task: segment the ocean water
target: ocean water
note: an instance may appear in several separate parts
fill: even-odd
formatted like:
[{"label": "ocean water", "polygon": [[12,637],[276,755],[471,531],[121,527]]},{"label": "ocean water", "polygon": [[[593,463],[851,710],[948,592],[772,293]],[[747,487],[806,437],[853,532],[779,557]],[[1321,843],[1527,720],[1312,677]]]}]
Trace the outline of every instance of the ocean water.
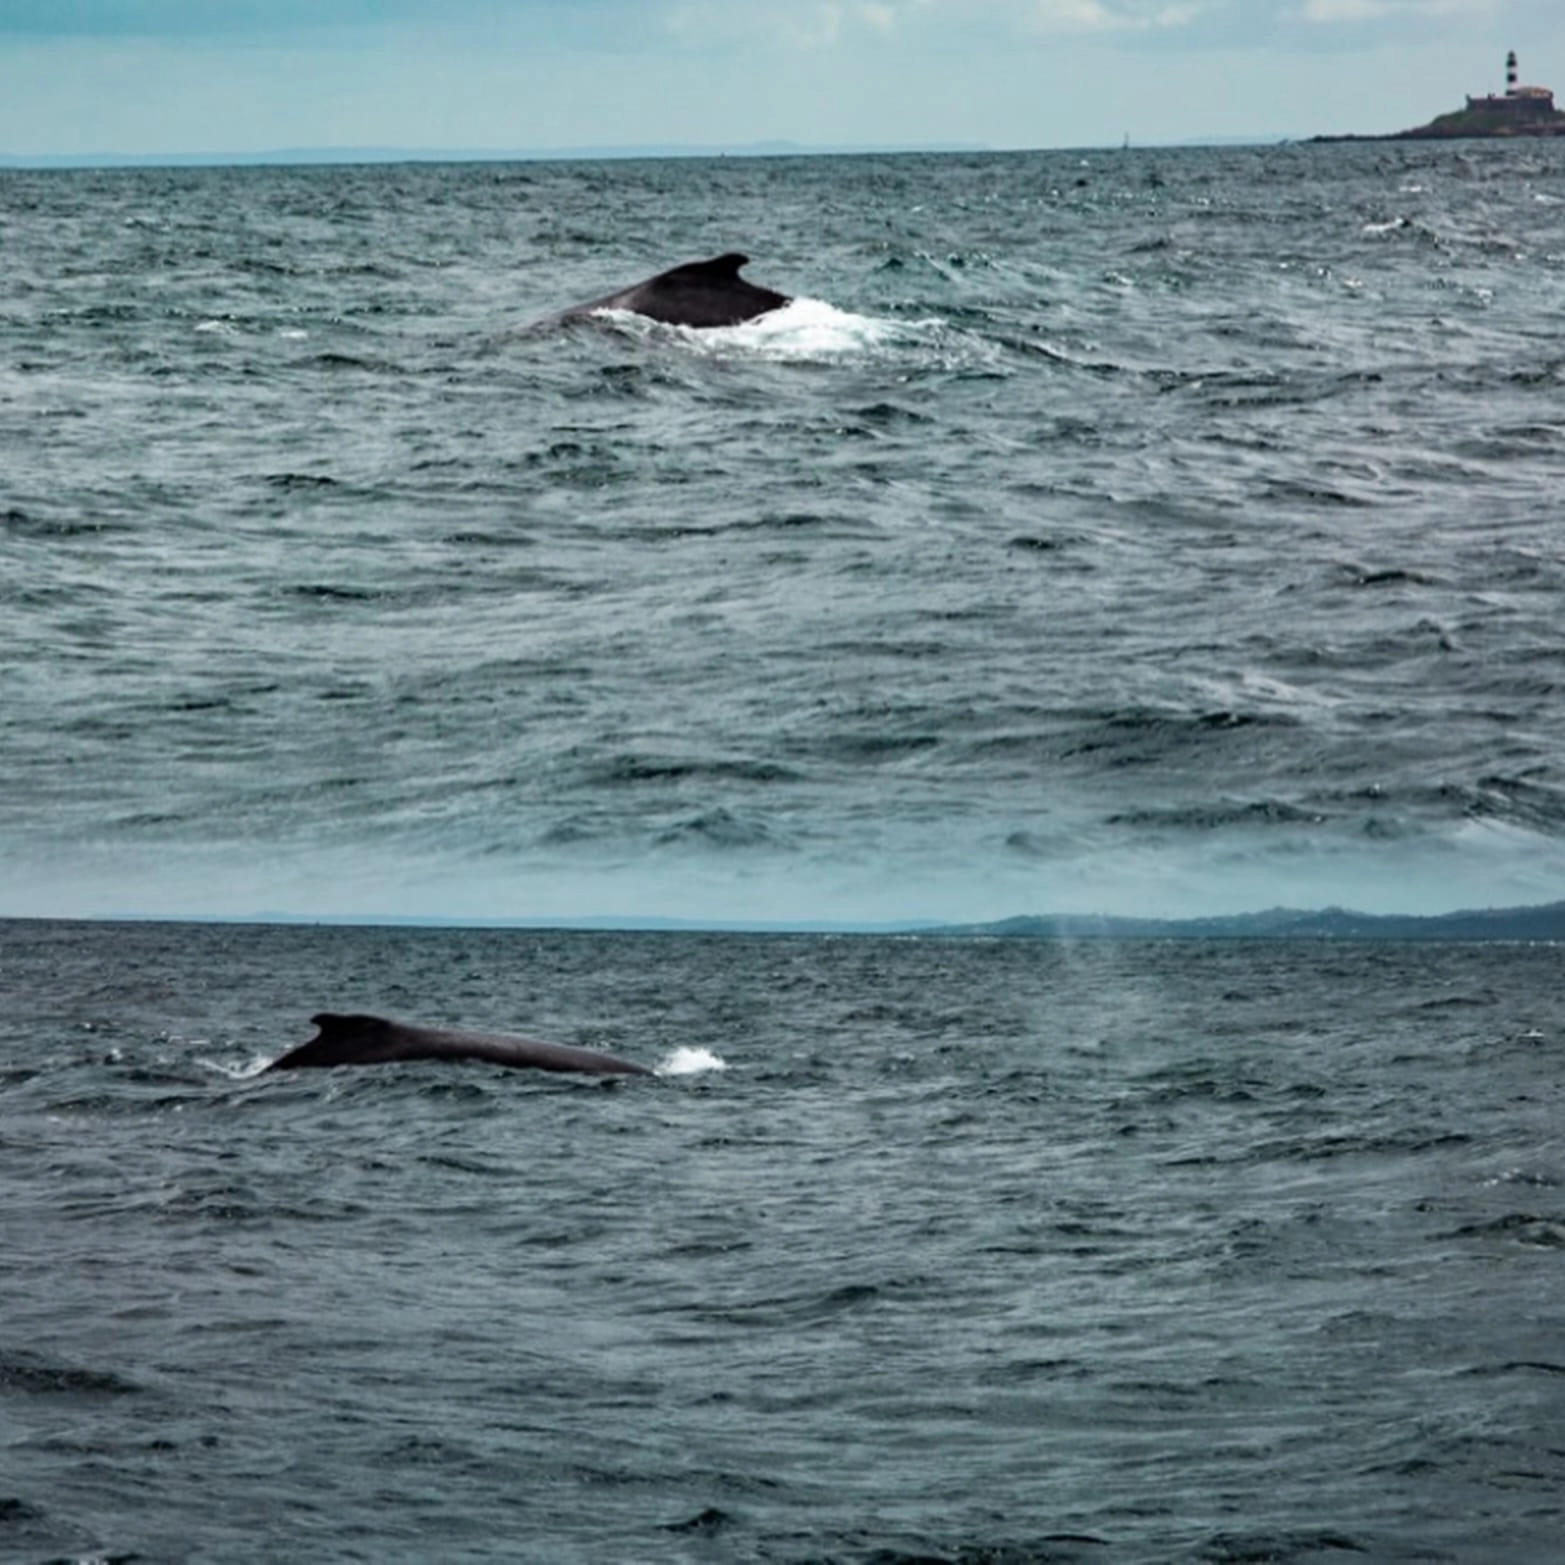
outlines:
[{"label": "ocean water", "polygon": [[[1537,143],[553,165],[0,173],[0,1521],[0,1561],[757,1562],[786,1565],[1558,1560],[1565,1529],[1565,988],[1555,944],[952,938],[910,926],[1038,913],[1209,914],[1284,905],[1418,913],[1561,900],[1565,877],[1561,486],[1565,464],[1565,145]],[[322,1009],[519,1032],[622,1052],[659,1074],[610,1083],[454,1064],[264,1075]],[[680,261],[733,249],[796,303],[757,324],[701,335],[623,317],[538,329],[549,313]],[[542,926],[692,921],[708,931]]]},{"label": "ocean water", "polygon": [[[0,230],[9,276],[0,309],[0,689],[0,912],[886,923],[1073,911],[1173,916],[1288,904],[1415,912],[1557,899],[1565,881],[1559,492],[1565,468],[1565,147],[1467,144],[559,165],[28,172],[0,174]],[[799,302],[787,314],[708,335],[623,320],[530,333],[537,318],[678,261],[733,248]]]},{"label": "ocean water", "polygon": [[[1032,940],[3,921],[0,937],[0,1558],[9,1561],[491,1560],[933,1565],[1557,1561],[1565,1524],[1565,995],[1554,945]],[[617,1081],[433,1064],[258,1075],[324,1004],[514,1029],[612,1048],[669,1073]]]}]

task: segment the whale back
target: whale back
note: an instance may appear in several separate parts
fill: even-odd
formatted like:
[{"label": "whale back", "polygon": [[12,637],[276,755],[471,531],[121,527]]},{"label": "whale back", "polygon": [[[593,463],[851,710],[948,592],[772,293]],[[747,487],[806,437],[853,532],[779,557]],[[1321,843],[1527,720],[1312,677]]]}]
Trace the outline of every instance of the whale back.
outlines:
[{"label": "whale back", "polygon": [[684,263],[622,290],[563,312],[568,320],[607,310],[626,310],[660,322],[702,328],[738,325],[792,302],[787,295],[748,282],[739,274],[750,258],[738,252],[728,252],[709,259]]},{"label": "whale back", "polygon": [[648,1068],[605,1052],[507,1035],[424,1027],[366,1014],[319,1013],[312,1017],[318,1036],[269,1064],[268,1070],[364,1065],[423,1059],[461,1060],[476,1059],[509,1067],[592,1074],[650,1075]]}]

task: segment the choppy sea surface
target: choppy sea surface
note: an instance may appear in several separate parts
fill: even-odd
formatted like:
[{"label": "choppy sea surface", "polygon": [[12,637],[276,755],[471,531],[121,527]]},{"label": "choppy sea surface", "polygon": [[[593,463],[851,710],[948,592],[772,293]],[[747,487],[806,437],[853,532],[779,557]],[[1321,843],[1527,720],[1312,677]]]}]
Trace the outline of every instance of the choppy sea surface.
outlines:
[{"label": "choppy sea surface", "polygon": [[[0,173],[0,551],[0,911],[879,922],[1076,911],[1174,916],[1284,904],[1416,912],[1557,899],[1565,882],[1559,490],[1565,478],[1565,146],[1470,144],[561,164]],[[703,334],[626,319],[530,333],[529,322],[677,262],[731,249],[798,303],[751,326]]]},{"label": "choppy sea surface", "polygon": [[[7,1561],[496,1561],[930,1565],[1449,1562],[1555,1565],[1565,1530],[1565,998],[1557,946],[1298,942],[1059,942],[919,937],[8,922],[0,935],[0,1557]],[[513,1029],[612,1048],[665,1073],[610,1082],[447,1063],[258,1075],[324,1006]]]},{"label": "choppy sea surface", "polygon": [[[1565,984],[1551,943],[962,939],[922,934],[738,933],[743,922],[858,926],[1069,913],[1183,917],[1286,905],[1422,913],[1561,900],[1565,874],[1561,483],[1565,481],[1565,143],[554,165],[0,172],[0,1560],[762,1562],[766,1565],[1557,1562],[1565,1529]],[[525,1033],[630,1055],[658,1074],[612,1083],[451,1063],[263,1074],[325,1009]],[[622,317],[535,328],[548,314],[680,261],[734,249],[796,303],[756,324],[701,334]],[[727,933],[461,927],[484,921],[697,920]]]}]

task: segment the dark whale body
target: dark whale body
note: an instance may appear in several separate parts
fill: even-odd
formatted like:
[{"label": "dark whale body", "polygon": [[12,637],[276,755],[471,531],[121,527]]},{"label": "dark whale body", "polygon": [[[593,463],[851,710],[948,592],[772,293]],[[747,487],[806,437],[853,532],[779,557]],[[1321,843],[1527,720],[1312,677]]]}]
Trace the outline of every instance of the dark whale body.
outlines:
[{"label": "dark whale body", "polygon": [[559,321],[575,320],[606,310],[626,310],[662,323],[704,328],[739,325],[791,303],[789,296],[749,283],[738,275],[749,259],[740,253],[727,253],[708,260],[685,263],[615,293],[572,307],[552,319]]},{"label": "dark whale body", "polygon": [[311,1018],[319,1035],[271,1063],[266,1070],[363,1065],[416,1060],[481,1060],[509,1067],[605,1075],[652,1075],[650,1070],[631,1061],[596,1050],[532,1040],[512,1035],[422,1027],[371,1015],[320,1013]]}]

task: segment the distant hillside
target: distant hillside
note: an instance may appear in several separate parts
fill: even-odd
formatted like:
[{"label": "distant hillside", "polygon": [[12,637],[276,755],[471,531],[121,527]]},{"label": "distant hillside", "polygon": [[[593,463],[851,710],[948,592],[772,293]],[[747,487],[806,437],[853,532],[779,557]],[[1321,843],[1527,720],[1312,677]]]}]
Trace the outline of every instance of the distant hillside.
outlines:
[{"label": "distant hillside", "polygon": [[991,923],[945,927],[939,934],[1042,939],[1286,939],[1420,941],[1565,941],[1565,901],[1539,906],[1502,909],[1468,910],[1430,916],[1365,914],[1338,908],[1309,911],[1279,908],[1261,912],[1209,918],[1163,920],[1072,915],[1015,917]]}]

